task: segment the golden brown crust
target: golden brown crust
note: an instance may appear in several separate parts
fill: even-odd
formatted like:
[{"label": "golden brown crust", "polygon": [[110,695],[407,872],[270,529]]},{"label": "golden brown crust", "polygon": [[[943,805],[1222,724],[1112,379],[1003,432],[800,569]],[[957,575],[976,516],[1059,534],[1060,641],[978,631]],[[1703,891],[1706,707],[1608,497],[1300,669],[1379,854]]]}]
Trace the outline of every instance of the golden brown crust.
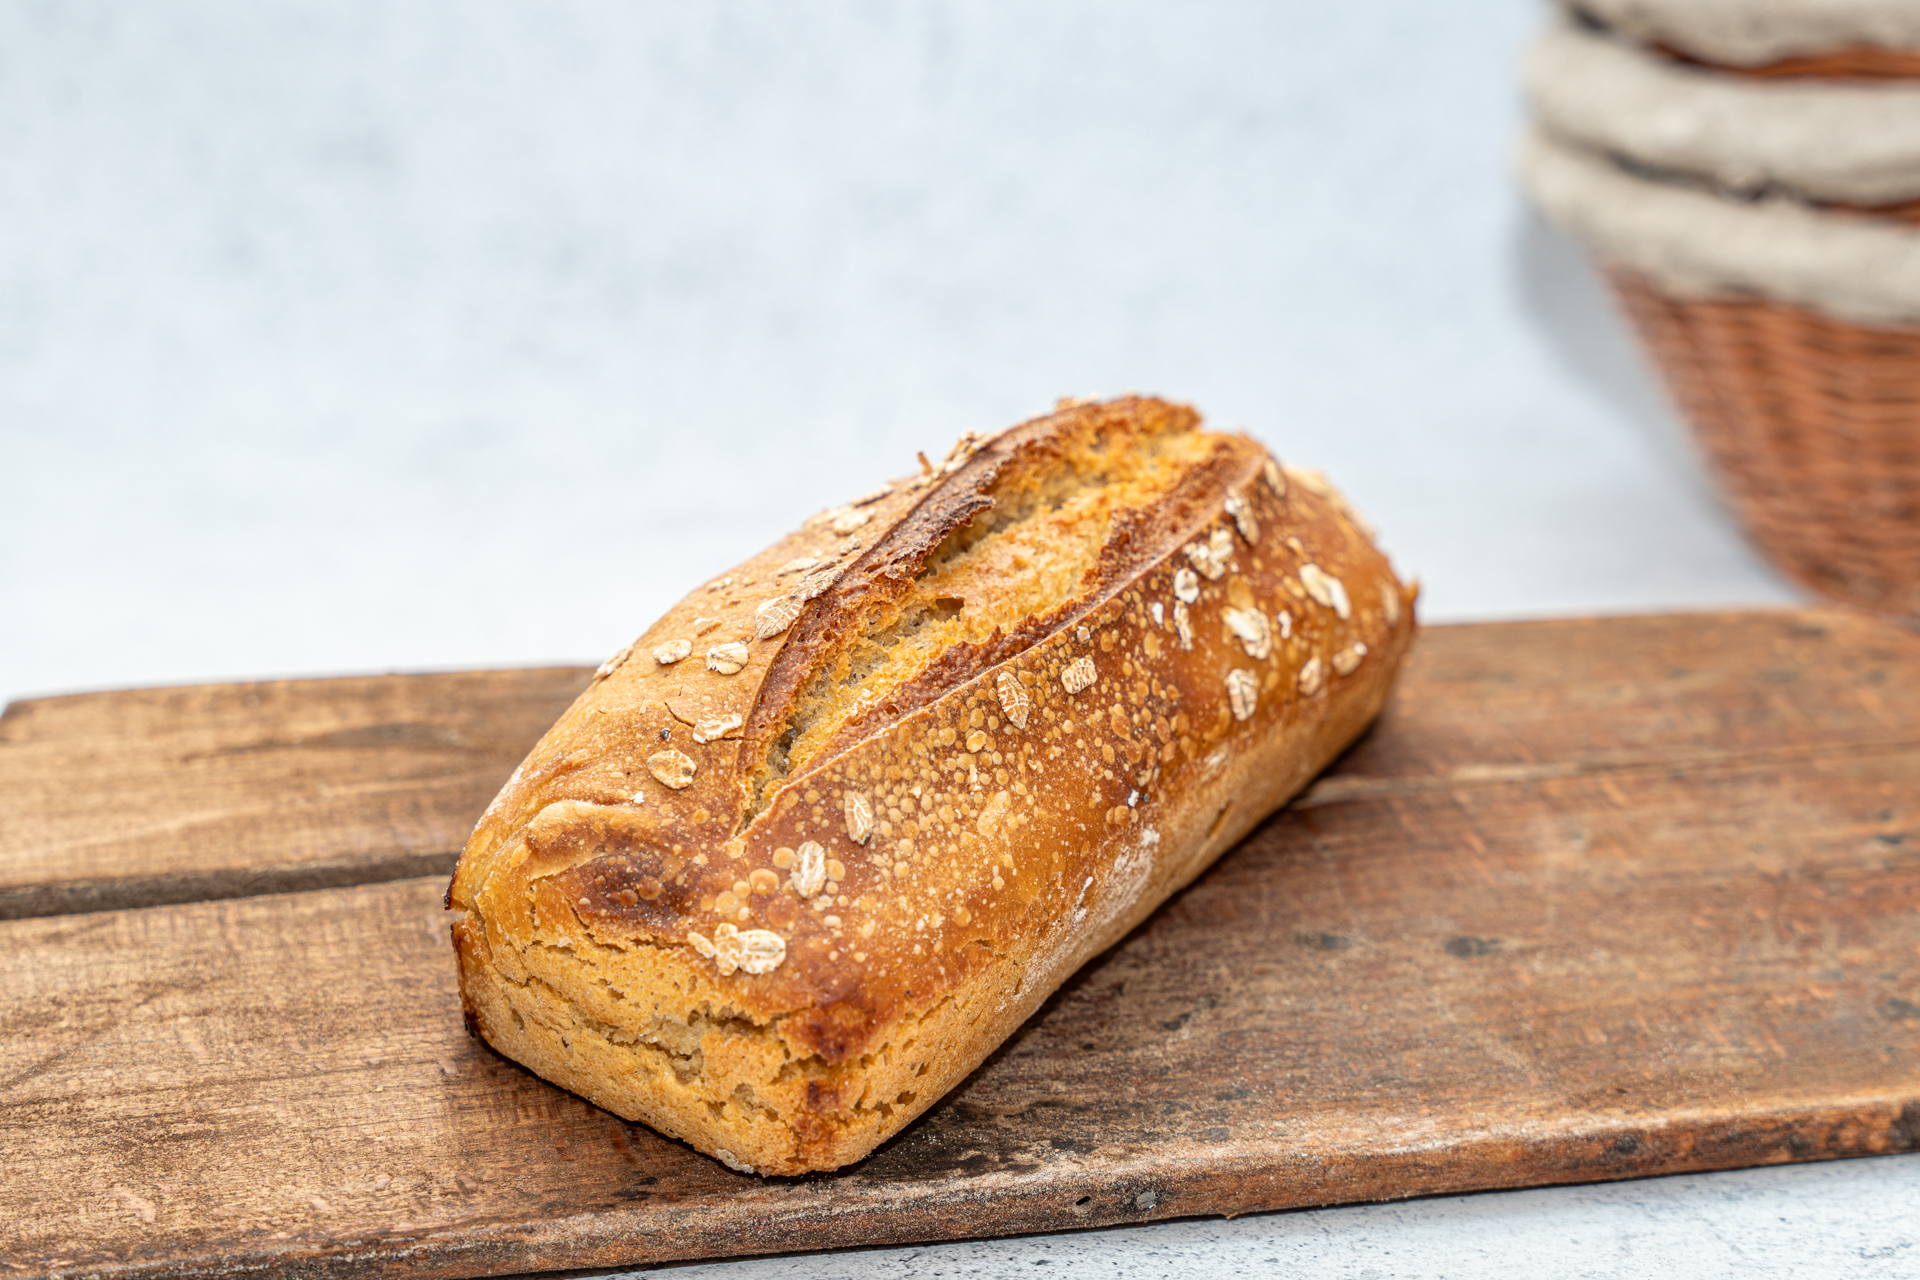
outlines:
[{"label": "golden brown crust", "polygon": [[[1412,599],[1339,499],[1310,473],[1282,472],[1251,439],[1198,434],[1191,409],[1134,398],[1067,408],[987,440],[969,439],[936,471],[827,514],[684,601],[614,661],[535,749],[476,829],[450,888],[465,1002],[474,1028],[500,1051],[623,1116],[647,1121],[738,1167],[773,1174],[833,1168],[863,1156],[962,1078],[1084,960],[1112,943],[1320,770],[1379,710],[1413,630]],[[1101,536],[1072,563],[1079,585],[1037,612],[952,644],[892,638],[949,625],[949,615],[1013,618],[1032,592],[980,557],[1015,544],[991,522],[1023,500],[1035,545],[1051,546],[1050,511],[1080,511]],[[968,584],[964,601],[930,597],[943,574]],[[873,678],[872,653],[907,655]]]}]

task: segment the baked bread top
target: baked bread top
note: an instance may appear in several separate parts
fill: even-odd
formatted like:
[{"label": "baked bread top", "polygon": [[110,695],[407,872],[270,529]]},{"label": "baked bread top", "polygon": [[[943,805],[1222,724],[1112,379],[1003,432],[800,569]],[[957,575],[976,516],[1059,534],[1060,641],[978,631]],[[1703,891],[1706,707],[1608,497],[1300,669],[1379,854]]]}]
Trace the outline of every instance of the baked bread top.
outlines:
[{"label": "baked bread top", "polygon": [[[628,1115],[643,1115],[741,1167],[787,1173],[855,1159],[968,1070],[1044,993],[1293,792],[1376,713],[1413,628],[1411,600],[1347,508],[1313,473],[1285,471],[1246,436],[1202,433],[1191,408],[1139,397],[1069,406],[990,438],[966,437],[941,464],[810,518],[799,531],[694,593],[613,659],[516,772],[474,832],[448,893],[468,982],[523,993],[521,1004],[466,987],[497,1023],[552,1013],[554,1028],[522,1060]],[[584,1067],[570,1036],[601,1039],[647,1061]],[[665,1081],[636,1093],[608,1074]],[[1267,743],[1299,744],[1280,762]]]}]

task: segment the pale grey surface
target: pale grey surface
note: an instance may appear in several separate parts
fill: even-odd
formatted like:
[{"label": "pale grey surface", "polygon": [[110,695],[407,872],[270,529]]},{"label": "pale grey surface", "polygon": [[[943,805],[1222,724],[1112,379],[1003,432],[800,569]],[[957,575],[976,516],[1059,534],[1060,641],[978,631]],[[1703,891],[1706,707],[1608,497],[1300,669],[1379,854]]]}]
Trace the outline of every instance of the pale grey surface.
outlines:
[{"label": "pale grey surface", "polygon": [[[1519,46],[1542,14],[1532,3],[784,5],[154,2],[0,7],[0,695],[262,675],[593,660],[618,647],[674,599],[817,508],[912,467],[913,454],[1042,410],[1059,394],[1161,390],[1333,473],[1426,586],[1425,617],[1450,619],[1778,602],[1795,598],[1737,539],[1578,255],[1522,212],[1507,173]],[[1777,1171],[716,1267],[715,1274],[1175,1274],[1788,1274],[1911,1269],[1916,1163],[1911,1158]]]}]

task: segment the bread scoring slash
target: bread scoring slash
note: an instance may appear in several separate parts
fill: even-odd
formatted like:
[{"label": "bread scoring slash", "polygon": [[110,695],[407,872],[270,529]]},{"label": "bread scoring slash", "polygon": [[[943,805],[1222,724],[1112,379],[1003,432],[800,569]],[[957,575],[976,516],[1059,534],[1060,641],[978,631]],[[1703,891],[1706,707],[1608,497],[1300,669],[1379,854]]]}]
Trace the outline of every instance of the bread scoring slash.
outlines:
[{"label": "bread scoring slash", "polygon": [[1317,474],[1283,468],[1249,437],[1201,432],[1194,410],[1151,398],[1075,403],[991,437],[965,437],[942,463],[811,518],[793,535],[692,594],[612,660],[534,749],[477,825],[448,891],[468,1025],[503,1054],[622,1117],[643,1121],[746,1173],[785,1174],[834,1169],[864,1156],[965,1077],[1077,967],[1116,941],[1309,780],[1378,714],[1414,630],[1413,600],[1352,512]]}]

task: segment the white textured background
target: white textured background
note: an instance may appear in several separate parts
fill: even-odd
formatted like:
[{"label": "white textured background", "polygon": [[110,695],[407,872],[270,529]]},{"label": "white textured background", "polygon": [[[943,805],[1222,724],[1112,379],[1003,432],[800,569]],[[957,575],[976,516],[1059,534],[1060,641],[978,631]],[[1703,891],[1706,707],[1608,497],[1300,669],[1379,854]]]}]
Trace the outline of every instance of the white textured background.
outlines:
[{"label": "white textured background", "polygon": [[[1425,586],[1429,620],[1776,602],[1795,597],[1737,540],[1582,261],[1523,211],[1507,175],[1517,50],[1543,14],[1530,0],[1031,4],[321,2],[17,3],[0,8],[0,697],[137,683],[599,659],[684,592],[816,509],[911,468],[914,453],[1045,410],[1058,395],[1150,390],[1188,400],[1342,482]],[[1920,1274],[1914,1158],[1804,1168],[714,1268],[720,1274],[1010,1275],[1219,1274]]]},{"label": "white textured background", "polygon": [[1524,214],[1507,175],[1516,50],[1541,15],[1532,3],[1011,4],[215,3],[152,1],[0,7],[0,695],[239,676],[599,659],[686,591],[818,508],[913,467],[914,453],[1045,410],[1060,393],[1164,392],[1335,475],[1427,586],[1430,619],[1671,607],[1785,599],[1715,509],[1581,262]]}]

